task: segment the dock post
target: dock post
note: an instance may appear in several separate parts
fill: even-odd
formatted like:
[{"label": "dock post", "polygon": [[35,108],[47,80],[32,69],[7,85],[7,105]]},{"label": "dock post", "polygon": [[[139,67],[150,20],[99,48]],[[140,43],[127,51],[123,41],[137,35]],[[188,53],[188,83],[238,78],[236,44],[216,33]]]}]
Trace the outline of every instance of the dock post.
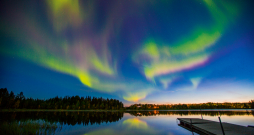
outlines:
[{"label": "dock post", "polygon": [[201,118],[203,119],[201,108],[201,105],[200,108]]},{"label": "dock post", "polygon": [[223,127],[221,121],[220,117],[218,117],[219,121],[220,121],[220,125],[222,130],[223,135],[225,135]]},{"label": "dock post", "polygon": [[190,124],[192,133],[193,134],[192,121],[190,118],[190,122],[191,126]]}]

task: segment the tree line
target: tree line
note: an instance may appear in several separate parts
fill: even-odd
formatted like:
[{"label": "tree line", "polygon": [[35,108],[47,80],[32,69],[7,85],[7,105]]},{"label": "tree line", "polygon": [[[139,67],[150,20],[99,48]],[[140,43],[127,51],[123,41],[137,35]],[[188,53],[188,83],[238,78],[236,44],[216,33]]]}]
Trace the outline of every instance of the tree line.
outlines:
[{"label": "tree line", "polygon": [[254,109],[254,100],[251,100],[251,101],[244,103],[227,103],[229,102],[221,103],[216,103],[210,102],[206,103],[194,104],[172,104],[164,105],[166,104],[161,105],[151,104],[134,104],[129,107],[125,108],[127,109],[150,110],[166,110],[183,109]]},{"label": "tree line", "polygon": [[124,107],[123,103],[118,100],[114,99],[105,99],[101,97],[100,98],[88,96],[84,97],[75,96],[69,97],[71,96],[65,96],[64,98],[56,96],[55,98],[51,98],[46,100],[36,99],[30,98],[26,98],[22,92],[16,95],[11,90],[10,94],[7,89],[8,88],[1,88],[0,91],[0,109],[57,109],[76,110],[80,110],[101,109],[106,110],[110,109],[115,110],[123,109]]}]

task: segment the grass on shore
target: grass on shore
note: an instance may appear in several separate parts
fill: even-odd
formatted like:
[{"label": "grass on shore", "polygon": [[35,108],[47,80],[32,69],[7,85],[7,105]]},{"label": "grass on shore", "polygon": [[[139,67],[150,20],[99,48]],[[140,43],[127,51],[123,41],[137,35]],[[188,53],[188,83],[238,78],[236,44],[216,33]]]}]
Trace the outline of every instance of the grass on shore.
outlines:
[{"label": "grass on shore", "polygon": [[[21,122],[15,122],[17,121],[11,122],[4,122],[0,123],[0,130],[1,134],[16,135],[28,135],[26,134],[33,135],[50,134],[54,134],[56,130],[59,127],[55,124],[50,124],[49,122],[45,122],[35,121],[27,120],[29,121]],[[60,126],[59,128],[61,128]]]}]

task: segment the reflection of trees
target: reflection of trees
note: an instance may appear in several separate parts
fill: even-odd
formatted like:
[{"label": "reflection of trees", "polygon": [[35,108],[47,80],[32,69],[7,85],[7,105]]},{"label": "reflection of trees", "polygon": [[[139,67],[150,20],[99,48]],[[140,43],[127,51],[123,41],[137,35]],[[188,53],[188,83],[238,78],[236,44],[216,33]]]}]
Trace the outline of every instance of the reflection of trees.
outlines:
[{"label": "reflection of trees", "polygon": [[[34,121],[28,120],[26,121],[18,121],[20,122],[15,121],[11,122],[3,121],[0,122],[0,133],[4,135],[25,135],[25,134],[30,135],[41,134],[39,135],[48,134],[55,134],[56,131],[59,131],[62,129],[62,126],[58,126],[58,125],[54,123],[54,124],[48,122],[38,121]],[[58,127],[58,130],[57,129]]]},{"label": "reflection of trees", "polygon": [[254,113],[253,109],[252,111],[162,111],[155,110],[151,111],[125,111],[127,112],[131,114],[131,115],[138,116],[148,116],[165,115],[181,115],[179,116],[186,115],[202,115],[200,114],[204,115],[211,116],[217,116],[220,112],[220,115],[234,116],[235,115],[253,115],[254,117]]},{"label": "reflection of trees", "polygon": [[62,112],[58,111],[60,112],[0,112],[0,120],[3,121],[17,121],[36,120],[40,120],[38,119],[44,120],[51,123],[59,122],[62,126],[64,124],[73,125],[79,124],[87,125],[92,124],[90,125],[96,124],[100,124],[104,122],[108,123],[109,122],[115,122],[119,120],[123,117],[123,112]]}]

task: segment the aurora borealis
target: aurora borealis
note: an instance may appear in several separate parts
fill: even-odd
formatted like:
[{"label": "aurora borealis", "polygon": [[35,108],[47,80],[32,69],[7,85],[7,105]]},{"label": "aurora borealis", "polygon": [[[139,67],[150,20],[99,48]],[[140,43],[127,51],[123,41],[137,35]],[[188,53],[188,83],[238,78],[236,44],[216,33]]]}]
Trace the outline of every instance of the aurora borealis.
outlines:
[{"label": "aurora borealis", "polygon": [[0,24],[1,39],[0,56],[2,65],[0,69],[1,73],[0,86],[16,93],[22,91],[28,94],[27,97],[40,98],[48,98],[58,96],[74,95],[87,96],[101,96],[107,98],[116,98],[123,101],[126,105],[134,103],[154,103],[158,104],[177,103],[224,102],[246,102],[254,98],[254,19],[252,14],[254,5],[252,1],[230,0],[194,0],[190,1],[180,0],[137,0],[123,1],[109,0],[105,1],[99,0],[46,0],[6,1],[1,3]]}]

